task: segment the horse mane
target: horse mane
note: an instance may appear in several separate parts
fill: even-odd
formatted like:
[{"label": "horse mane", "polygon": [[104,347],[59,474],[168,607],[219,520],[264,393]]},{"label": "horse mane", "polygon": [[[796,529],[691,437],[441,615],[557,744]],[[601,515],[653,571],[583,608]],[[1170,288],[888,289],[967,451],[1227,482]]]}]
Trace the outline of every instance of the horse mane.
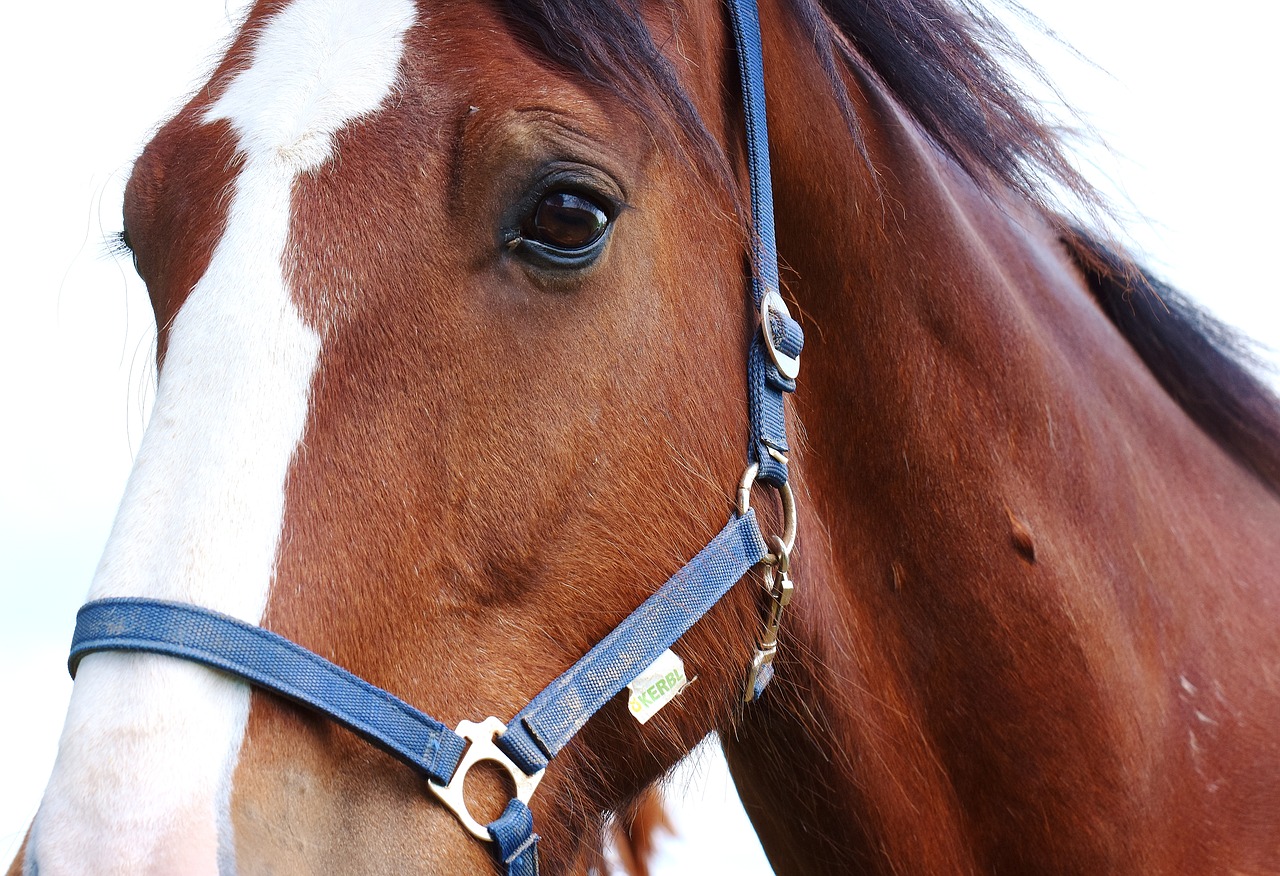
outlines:
[{"label": "horse mane", "polygon": [[1086,231],[1075,227],[1063,233],[1062,241],[1101,309],[1134,349],[1163,388],[1210,437],[1273,490],[1280,494],[1280,403],[1249,365],[1261,366],[1254,343],[1188,300],[1182,293],[1142,269]]}]

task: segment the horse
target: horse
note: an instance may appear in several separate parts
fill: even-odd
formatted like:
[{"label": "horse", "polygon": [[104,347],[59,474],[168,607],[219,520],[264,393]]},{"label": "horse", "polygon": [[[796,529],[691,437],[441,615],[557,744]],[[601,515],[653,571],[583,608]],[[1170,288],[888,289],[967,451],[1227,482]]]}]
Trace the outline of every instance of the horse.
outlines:
[{"label": "horse", "polygon": [[[1107,242],[1057,213],[1049,183],[1090,191],[990,53],[995,26],[938,0],[765,0],[760,5],[774,206],[785,296],[808,335],[784,453],[799,536],[770,542],[774,566],[753,568],[674,644],[691,684],[641,724],[615,696],[558,752],[530,800],[547,873],[587,872],[604,815],[624,811],[710,730],[718,730],[744,804],[778,873],[1255,873],[1280,871],[1276,538],[1280,515],[1280,412],[1239,359],[1233,338]],[[773,490],[738,488],[748,439],[746,354],[760,322],[743,291],[762,270],[734,37],[721,3],[643,4],[587,0],[432,3],[297,0],[257,4],[207,83],[146,147],[128,184],[124,230],[159,326],[157,404],[90,597],[174,599],[274,632],[448,723],[513,714],[617,627],[744,505],[756,505],[762,533],[785,535],[790,514]],[[168,656],[107,651],[83,655],[52,780],[12,873],[492,872],[494,860],[404,764],[314,712],[222,673]],[[476,771],[465,793],[469,811],[495,817],[510,796],[501,775]],[[768,689],[746,689],[766,618],[781,620]],[[780,618],[775,595],[785,557],[795,586]]]}]

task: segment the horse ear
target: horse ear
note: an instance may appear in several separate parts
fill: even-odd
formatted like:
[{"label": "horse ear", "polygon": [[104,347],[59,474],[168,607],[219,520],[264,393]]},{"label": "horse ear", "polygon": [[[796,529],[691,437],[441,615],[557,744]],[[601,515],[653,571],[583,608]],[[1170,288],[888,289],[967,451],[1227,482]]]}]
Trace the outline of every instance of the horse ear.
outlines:
[{"label": "horse ear", "polygon": [[659,834],[663,832],[674,835],[675,831],[666,808],[662,793],[655,783],[645,788],[610,821],[604,840],[612,845],[617,854],[617,859],[622,869],[618,876],[650,876],[650,861],[655,850]]}]

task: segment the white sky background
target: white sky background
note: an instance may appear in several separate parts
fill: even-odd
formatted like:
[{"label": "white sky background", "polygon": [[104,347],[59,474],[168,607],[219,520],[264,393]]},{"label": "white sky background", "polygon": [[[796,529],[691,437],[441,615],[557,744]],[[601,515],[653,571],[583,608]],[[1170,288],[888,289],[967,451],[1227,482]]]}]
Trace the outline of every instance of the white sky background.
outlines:
[{"label": "white sky background", "polygon": [[[70,684],[64,663],[75,611],[86,591],[138,443],[153,380],[151,319],[145,291],[125,261],[109,258],[103,240],[119,227],[120,194],[132,160],[157,124],[178,107],[211,64],[241,2],[130,1],[125,3],[17,4],[8,9],[0,61],[6,133],[0,148],[9,177],[8,209],[0,217],[0,245],[6,278],[0,322],[0,674],[0,858],[6,863],[21,838],[51,767]],[[1206,7],[1138,0],[1030,0],[1027,6],[1109,76],[1040,39],[1033,50],[1075,107],[1087,116],[1115,153],[1090,152],[1120,195],[1137,207],[1127,227],[1150,266],[1271,347],[1280,350],[1280,285],[1274,269],[1280,177],[1276,167],[1274,37],[1280,16],[1272,4],[1227,0]],[[692,873],[708,867],[746,873],[768,872],[749,843],[711,840],[728,793],[722,773],[709,765],[711,791],[683,815],[684,837],[671,846],[666,873]]]}]

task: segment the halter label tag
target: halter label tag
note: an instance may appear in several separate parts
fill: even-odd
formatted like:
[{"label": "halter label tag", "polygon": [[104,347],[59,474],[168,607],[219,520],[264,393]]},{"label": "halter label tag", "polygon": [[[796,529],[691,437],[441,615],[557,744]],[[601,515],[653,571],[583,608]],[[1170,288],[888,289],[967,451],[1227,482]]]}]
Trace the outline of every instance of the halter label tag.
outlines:
[{"label": "halter label tag", "polygon": [[645,723],[688,685],[682,659],[669,648],[628,685],[630,692],[629,706],[631,713],[641,724]]}]

